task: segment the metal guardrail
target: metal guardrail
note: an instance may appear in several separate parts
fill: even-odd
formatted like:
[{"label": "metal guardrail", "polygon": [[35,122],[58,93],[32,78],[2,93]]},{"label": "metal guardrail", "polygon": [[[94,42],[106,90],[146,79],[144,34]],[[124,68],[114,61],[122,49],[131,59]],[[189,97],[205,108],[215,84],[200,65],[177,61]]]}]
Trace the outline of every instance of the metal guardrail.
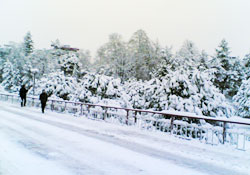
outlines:
[{"label": "metal guardrail", "polygon": [[[243,150],[250,149],[250,120],[244,119],[240,121],[236,121],[228,119],[221,119],[203,116],[198,116],[191,113],[184,113],[167,111],[161,112],[157,111],[133,109],[111,106],[68,101],[53,99],[49,98],[47,104],[47,109],[51,109],[53,111],[66,112],[76,114],[79,116],[84,116],[91,118],[109,121],[126,125],[134,125],[143,129],[156,130],[174,135],[186,139],[197,139],[208,144],[216,145],[221,144],[228,144],[236,146],[237,149],[241,149]],[[0,93],[0,100],[9,101],[13,103],[20,102],[20,97],[16,94],[10,94]],[[27,99],[27,105],[39,107],[40,103],[38,97],[33,97],[29,96]]]}]

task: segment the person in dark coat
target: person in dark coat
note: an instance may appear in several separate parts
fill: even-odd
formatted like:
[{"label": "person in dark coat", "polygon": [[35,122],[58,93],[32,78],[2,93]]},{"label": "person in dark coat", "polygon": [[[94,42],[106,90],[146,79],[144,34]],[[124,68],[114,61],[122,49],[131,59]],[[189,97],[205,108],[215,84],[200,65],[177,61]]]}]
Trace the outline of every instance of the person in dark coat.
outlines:
[{"label": "person in dark coat", "polygon": [[26,95],[28,91],[25,87],[25,85],[22,85],[21,90],[20,88],[19,94],[21,98],[21,107],[26,106]]},{"label": "person in dark coat", "polygon": [[44,110],[46,106],[46,104],[48,97],[47,93],[46,93],[44,89],[40,95],[39,99],[41,102],[42,113],[44,113]]}]

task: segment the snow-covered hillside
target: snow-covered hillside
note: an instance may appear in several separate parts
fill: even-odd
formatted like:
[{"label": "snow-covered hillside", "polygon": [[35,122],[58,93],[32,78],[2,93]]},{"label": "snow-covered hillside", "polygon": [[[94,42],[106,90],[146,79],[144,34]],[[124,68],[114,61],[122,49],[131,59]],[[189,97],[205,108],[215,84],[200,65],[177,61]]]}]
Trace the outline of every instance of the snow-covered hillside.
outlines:
[{"label": "snow-covered hillside", "polygon": [[130,126],[122,126],[100,121],[88,119],[84,117],[72,117],[71,115],[55,113],[48,111],[43,115],[39,109],[28,107],[22,108],[15,104],[0,102],[0,174],[3,175],[41,175],[39,174],[53,175],[114,174],[124,175],[133,174],[181,175],[246,175],[250,174],[250,150],[242,151],[222,145],[216,146],[206,145],[198,141],[179,139],[173,136],[155,131],[146,131]]}]

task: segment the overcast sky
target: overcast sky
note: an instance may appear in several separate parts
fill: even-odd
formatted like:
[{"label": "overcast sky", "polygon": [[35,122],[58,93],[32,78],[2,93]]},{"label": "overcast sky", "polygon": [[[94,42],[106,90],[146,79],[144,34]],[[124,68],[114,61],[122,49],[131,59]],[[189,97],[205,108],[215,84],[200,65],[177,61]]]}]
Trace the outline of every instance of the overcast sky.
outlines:
[{"label": "overcast sky", "polygon": [[21,42],[27,31],[31,32],[36,48],[49,48],[52,41],[59,39],[61,43],[84,49],[90,50],[93,56],[98,48],[108,41],[108,36],[113,33],[120,33],[126,42],[137,29],[143,29],[153,41],[158,40],[162,46],[173,46],[174,50],[179,49],[183,42],[187,39],[193,41],[200,50],[204,49],[210,54],[214,54],[215,49],[224,37],[228,42],[234,56],[243,56],[250,51],[250,0],[0,0],[0,45],[6,44],[10,41]]}]

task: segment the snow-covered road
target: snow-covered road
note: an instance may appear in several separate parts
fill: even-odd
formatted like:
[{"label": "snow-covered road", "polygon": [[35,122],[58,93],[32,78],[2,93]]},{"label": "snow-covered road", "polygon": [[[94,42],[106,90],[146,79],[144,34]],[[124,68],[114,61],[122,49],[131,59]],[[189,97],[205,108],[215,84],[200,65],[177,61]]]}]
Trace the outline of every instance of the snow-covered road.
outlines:
[{"label": "snow-covered road", "polygon": [[206,145],[197,141],[183,140],[167,134],[158,132],[146,131],[133,127],[116,125],[102,121],[91,120],[84,117],[74,117],[71,115],[55,113],[48,111],[42,115],[39,109],[28,107],[22,108],[15,104],[0,102],[0,175],[25,175],[34,174],[38,175],[43,174],[50,175],[97,175],[101,174],[132,175],[147,175],[173,175],[250,175],[250,152],[237,150],[230,147]]}]

